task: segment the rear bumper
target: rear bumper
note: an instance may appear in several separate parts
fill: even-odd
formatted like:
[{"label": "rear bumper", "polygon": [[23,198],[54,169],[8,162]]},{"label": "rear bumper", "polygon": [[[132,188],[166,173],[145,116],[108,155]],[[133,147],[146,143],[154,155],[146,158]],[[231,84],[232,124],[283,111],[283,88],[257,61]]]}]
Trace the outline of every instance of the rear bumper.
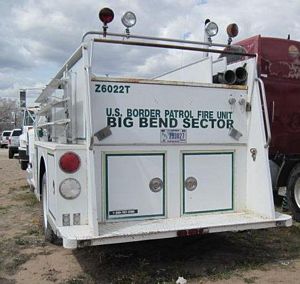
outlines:
[{"label": "rear bumper", "polygon": [[103,245],[128,242],[148,240],[178,237],[230,231],[240,231],[252,229],[259,229],[277,227],[287,227],[292,225],[292,221],[291,216],[283,214],[277,213],[274,219],[265,218],[249,213],[236,213],[218,214],[202,216],[190,216],[178,218],[140,221],[120,222],[111,222],[104,224],[99,224],[99,230],[100,234],[96,236],[92,234],[92,230],[88,225],[64,227],[57,227],[57,234],[63,238],[63,247],[71,249],[84,246]]}]

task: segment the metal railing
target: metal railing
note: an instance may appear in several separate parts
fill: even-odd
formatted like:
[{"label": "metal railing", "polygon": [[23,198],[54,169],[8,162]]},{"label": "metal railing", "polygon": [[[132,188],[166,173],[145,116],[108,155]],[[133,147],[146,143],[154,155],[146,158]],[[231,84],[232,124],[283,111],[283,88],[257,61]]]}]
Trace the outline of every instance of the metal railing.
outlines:
[{"label": "metal railing", "polygon": [[[251,57],[255,57],[257,55],[252,53],[248,53],[238,52],[230,50],[232,47],[231,45],[206,42],[193,41],[176,39],[154,37],[135,35],[131,35],[115,33],[106,33],[106,36],[123,38],[121,40],[107,39],[107,37],[99,38],[93,38],[94,42],[109,43],[140,46],[164,48],[184,50],[197,51],[213,53],[238,55]],[[90,31],[85,33],[82,38],[83,43],[88,35],[96,35],[103,36],[104,34],[103,32],[95,31]],[[153,43],[153,41],[162,42],[176,43],[185,44],[185,45],[177,45],[169,44],[157,43]],[[225,48],[225,50],[213,49],[201,47],[198,46],[219,47]],[[145,41],[133,41],[129,39],[139,39]],[[190,46],[184,46],[188,45]]]},{"label": "metal railing", "polygon": [[271,135],[270,124],[269,120],[267,104],[265,90],[263,81],[259,78],[254,79],[259,83],[260,95],[262,100],[263,106],[264,116],[266,128],[267,135],[266,142],[267,143],[263,146],[266,148],[268,148],[270,144],[271,140]]}]

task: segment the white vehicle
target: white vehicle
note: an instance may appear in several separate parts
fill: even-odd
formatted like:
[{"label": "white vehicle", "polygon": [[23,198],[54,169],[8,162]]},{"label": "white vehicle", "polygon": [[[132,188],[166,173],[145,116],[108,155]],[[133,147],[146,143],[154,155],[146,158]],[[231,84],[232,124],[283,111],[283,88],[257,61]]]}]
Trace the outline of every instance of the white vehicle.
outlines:
[{"label": "white vehicle", "polygon": [[14,154],[18,153],[18,149],[20,144],[19,140],[19,136],[22,134],[22,130],[20,129],[13,129],[9,137],[8,144],[8,155],[9,159],[12,159],[14,156]]},{"label": "white vehicle", "polygon": [[[107,23],[113,18],[110,8],[99,13],[104,25],[104,32],[88,32],[79,47],[45,88],[37,100],[41,105],[35,124],[35,137],[34,146],[30,146],[29,180],[43,204],[44,223],[46,238],[51,241],[58,237],[62,238],[64,247],[68,248],[205,234],[219,232],[266,228],[280,226],[291,226],[291,216],[278,213],[274,209],[268,157],[268,145],[270,138],[268,119],[261,107],[266,109],[263,83],[257,78],[255,54],[246,54],[243,62],[227,65],[226,56],[216,60],[209,56],[151,79],[127,78],[109,75],[98,75],[93,72],[95,66],[108,64],[104,56],[101,61],[93,62],[93,46],[100,45],[103,52],[108,49],[120,54],[119,46],[150,47],[157,50],[166,49],[191,51],[215,53],[234,55],[233,51],[202,48],[204,44],[214,46],[211,42],[207,43],[130,35],[128,28],[132,25],[133,14],[127,13],[122,21],[127,27],[126,34],[107,34]],[[86,38],[94,34],[96,38]]]},{"label": "white vehicle", "polygon": [[9,139],[10,133],[11,135],[11,130],[5,130],[1,133],[0,138],[0,144],[1,148],[6,147],[8,147]]},{"label": "white vehicle", "polygon": [[29,154],[28,143],[29,139],[28,137],[28,133],[30,129],[33,129],[33,125],[35,118],[36,113],[38,110],[38,108],[33,107],[31,108],[25,108],[23,112],[23,124],[22,129],[23,131],[19,138],[19,140],[20,144],[18,149],[19,153],[19,159],[20,165],[22,170],[26,170],[29,160]]}]

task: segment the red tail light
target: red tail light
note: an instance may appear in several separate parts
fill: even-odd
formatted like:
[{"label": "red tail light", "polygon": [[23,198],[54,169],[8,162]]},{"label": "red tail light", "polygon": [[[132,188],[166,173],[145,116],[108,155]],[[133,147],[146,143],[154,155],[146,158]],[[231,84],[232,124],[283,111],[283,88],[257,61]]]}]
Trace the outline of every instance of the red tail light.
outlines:
[{"label": "red tail light", "polygon": [[79,169],[80,165],[80,159],[78,155],[73,152],[68,152],[61,156],[59,163],[60,167],[64,172],[69,173],[73,173],[77,171]]}]

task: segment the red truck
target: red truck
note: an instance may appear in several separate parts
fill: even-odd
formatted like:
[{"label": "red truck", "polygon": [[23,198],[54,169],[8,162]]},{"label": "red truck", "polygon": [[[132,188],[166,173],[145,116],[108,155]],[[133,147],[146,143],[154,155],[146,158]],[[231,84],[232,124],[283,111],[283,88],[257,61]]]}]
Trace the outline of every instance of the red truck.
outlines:
[{"label": "red truck", "polygon": [[[263,37],[259,35],[243,40],[237,43],[235,48],[244,50],[245,52],[258,54],[257,61],[258,75],[264,82],[271,128],[272,138],[269,150],[269,156],[273,188],[275,196],[280,192],[286,191],[289,206],[296,221],[300,221],[300,42],[288,39],[282,39],[267,37]],[[241,59],[230,56],[227,59],[228,63]]]}]

